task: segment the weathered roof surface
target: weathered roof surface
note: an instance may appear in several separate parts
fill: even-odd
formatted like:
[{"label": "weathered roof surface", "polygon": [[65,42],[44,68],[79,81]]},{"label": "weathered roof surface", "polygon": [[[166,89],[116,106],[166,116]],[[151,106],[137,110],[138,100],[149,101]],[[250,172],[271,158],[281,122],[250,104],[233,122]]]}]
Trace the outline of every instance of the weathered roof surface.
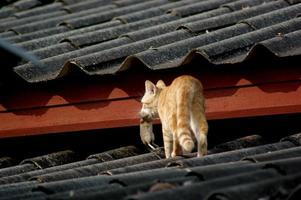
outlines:
[{"label": "weathered roof surface", "polygon": [[14,71],[16,75],[29,82],[38,82],[51,80],[67,75],[70,69],[76,68],[84,74],[93,75],[99,75],[114,74],[138,65],[154,70],[178,67],[188,63],[203,60],[207,61],[215,65],[240,63],[248,59],[252,59],[257,52],[270,54],[280,57],[299,56],[301,47],[300,32],[301,25],[299,15],[301,11],[301,5],[299,0],[181,0],[177,1],[165,0],[120,0],[56,1],[22,0],[4,7],[0,11],[0,36],[35,54],[42,59],[43,67],[24,62],[9,66],[9,71]]},{"label": "weathered roof surface", "polygon": [[207,156],[200,158],[196,158],[194,153],[185,156],[168,159],[164,159],[164,153],[162,147],[151,153],[143,153],[135,147],[129,146],[90,156],[85,160],[77,160],[71,151],[60,152],[24,161],[15,166],[0,169],[0,199],[135,199],[259,199],[269,197],[282,199],[291,198],[300,192],[301,177],[300,173],[301,159],[300,134],[295,134],[287,137],[278,142],[266,144],[260,136],[253,135],[219,145],[210,150]]}]

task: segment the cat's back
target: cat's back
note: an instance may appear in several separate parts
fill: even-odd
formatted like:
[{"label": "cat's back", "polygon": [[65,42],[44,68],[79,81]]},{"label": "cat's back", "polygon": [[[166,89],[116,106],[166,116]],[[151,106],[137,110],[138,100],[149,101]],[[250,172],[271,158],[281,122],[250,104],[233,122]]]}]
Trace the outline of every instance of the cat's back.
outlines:
[{"label": "cat's back", "polygon": [[170,89],[176,91],[185,91],[187,92],[192,91],[190,92],[197,91],[202,91],[203,89],[203,87],[200,81],[192,76],[188,75],[182,75],[173,80],[172,84],[170,85]]}]

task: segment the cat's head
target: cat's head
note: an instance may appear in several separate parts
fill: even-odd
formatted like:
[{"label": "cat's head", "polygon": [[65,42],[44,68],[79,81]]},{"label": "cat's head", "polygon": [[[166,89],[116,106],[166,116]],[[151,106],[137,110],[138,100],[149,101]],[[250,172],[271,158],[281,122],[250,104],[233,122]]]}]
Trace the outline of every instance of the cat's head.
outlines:
[{"label": "cat's head", "polygon": [[146,120],[149,121],[153,119],[158,117],[158,111],[157,107],[158,103],[158,98],[162,89],[166,87],[164,82],[161,80],[158,81],[156,85],[151,82],[152,81],[147,80],[146,82],[145,80],[145,91],[144,95],[141,100],[142,106],[142,108],[140,112],[140,116],[141,118]]}]

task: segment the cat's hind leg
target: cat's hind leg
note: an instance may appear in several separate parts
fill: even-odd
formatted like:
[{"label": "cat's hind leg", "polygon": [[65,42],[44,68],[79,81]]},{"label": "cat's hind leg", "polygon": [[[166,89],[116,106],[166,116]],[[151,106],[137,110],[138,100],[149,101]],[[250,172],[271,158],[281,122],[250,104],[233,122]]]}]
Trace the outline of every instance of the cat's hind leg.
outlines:
[{"label": "cat's hind leg", "polygon": [[181,155],[183,155],[182,147],[180,146],[178,138],[176,137],[176,133],[172,134],[174,135],[173,140],[173,148],[172,152],[171,157],[175,157]]},{"label": "cat's hind leg", "polygon": [[173,146],[173,138],[171,133],[165,129],[163,127],[162,131],[163,133],[163,137],[164,149],[166,158],[170,158],[172,154]]},{"label": "cat's hind leg", "polygon": [[207,154],[207,140],[208,126],[206,118],[204,112],[201,110],[194,112],[191,123],[191,127],[194,133],[195,137],[197,141],[198,148],[198,152],[197,156],[199,157],[203,156]]},{"label": "cat's hind leg", "polygon": [[208,146],[207,141],[208,125],[205,117],[204,114],[201,114],[199,122],[199,131],[197,139],[198,145],[198,152],[197,156],[199,157],[203,156],[207,154],[207,150]]}]

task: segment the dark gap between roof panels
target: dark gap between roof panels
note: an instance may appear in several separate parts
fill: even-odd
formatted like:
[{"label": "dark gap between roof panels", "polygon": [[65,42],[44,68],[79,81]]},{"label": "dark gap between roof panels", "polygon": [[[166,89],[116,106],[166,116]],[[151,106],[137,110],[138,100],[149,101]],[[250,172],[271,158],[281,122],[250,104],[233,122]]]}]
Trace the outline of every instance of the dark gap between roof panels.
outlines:
[{"label": "dark gap between roof panels", "polygon": [[0,160],[0,169],[10,167],[14,165],[16,165],[16,160],[10,157],[1,157]]},{"label": "dark gap between roof panels", "polygon": [[3,7],[7,5],[15,2],[16,1],[18,0],[4,0],[0,2],[0,6]]}]

